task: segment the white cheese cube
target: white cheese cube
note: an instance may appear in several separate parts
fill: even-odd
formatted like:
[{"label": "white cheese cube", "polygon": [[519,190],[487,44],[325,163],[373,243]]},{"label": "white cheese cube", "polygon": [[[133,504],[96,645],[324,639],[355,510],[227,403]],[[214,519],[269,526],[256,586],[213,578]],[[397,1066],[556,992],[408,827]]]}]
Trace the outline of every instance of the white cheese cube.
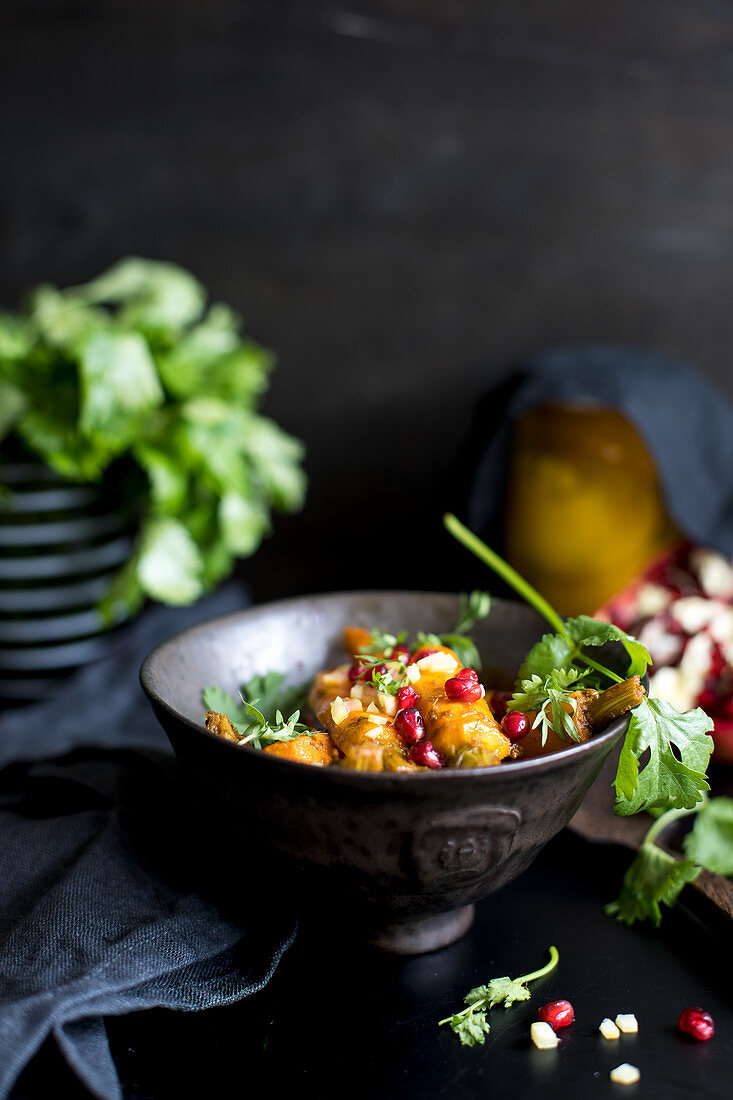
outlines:
[{"label": "white cheese cube", "polygon": [[397,705],[396,698],[387,693],[379,692],[378,697],[379,705],[382,711],[387,715],[392,716],[396,713]]},{"label": "white cheese cube", "polygon": [[610,1018],[605,1018],[599,1026],[599,1030],[605,1039],[610,1040],[617,1040],[620,1036],[620,1030]]},{"label": "white cheese cube", "polygon": [[729,598],[733,592],[733,570],[730,562],[717,552],[705,549],[697,549],[691,553],[690,558],[691,565],[696,571],[702,587],[707,596]]},{"label": "white cheese cube", "polygon": [[686,633],[692,635],[696,634],[706,626],[720,606],[717,602],[707,598],[693,596],[678,598],[670,605],[670,613],[680,624]]},{"label": "white cheese cube", "polygon": [[338,695],[332,702],[330,708],[331,716],[336,725],[341,725],[349,715],[351,708],[346,706],[343,699]]},{"label": "white cheese cube", "polygon": [[447,653],[440,651],[429,655],[417,661],[417,666],[423,671],[433,672],[448,671],[453,671],[457,668],[458,662],[454,657]]},{"label": "white cheese cube", "polygon": [[618,1014],[615,1019],[616,1026],[624,1033],[638,1033],[638,1022],[634,1014]]},{"label": "white cheese cube", "polygon": [[611,1071],[609,1076],[612,1082],[625,1085],[629,1085],[637,1083],[640,1079],[640,1072],[638,1068],[628,1063],[623,1063]]},{"label": "white cheese cube", "polygon": [[531,1026],[531,1039],[534,1045],[539,1049],[554,1049],[558,1044],[560,1040],[550,1025],[543,1021],[534,1021]]}]

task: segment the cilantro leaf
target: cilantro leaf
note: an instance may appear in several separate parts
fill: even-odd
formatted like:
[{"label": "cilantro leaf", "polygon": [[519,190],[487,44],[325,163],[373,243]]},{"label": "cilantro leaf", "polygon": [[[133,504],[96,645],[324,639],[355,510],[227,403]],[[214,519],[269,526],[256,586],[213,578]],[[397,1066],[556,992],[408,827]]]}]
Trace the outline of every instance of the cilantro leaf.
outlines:
[{"label": "cilantro leaf", "polygon": [[606,913],[629,925],[638,920],[650,919],[657,927],[661,920],[660,903],[672,907],[684,886],[696,878],[700,870],[692,859],[678,860],[654,844],[645,841],[626,872],[621,890],[617,899],[605,907]]},{"label": "cilantro leaf", "polygon": [[516,1002],[530,999],[531,994],[522,979],[513,979],[506,976],[490,980],[486,988],[486,998],[491,1008],[501,1002],[506,1009]]},{"label": "cilantro leaf", "polygon": [[570,640],[558,634],[545,634],[528,652],[518,674],[518,680],[523,681],[537,675],[543,682],[553,671],[571,667],[574,647]]},{"label": "cilantro leaf", "polygon": [[571,667],[567,669],[554,669],[544,680],[536,674],[521,683],[520,690],[515,692],[507,705],[508,710],[537,713],[532,728],[540,727],[542,746],[546,743],[547,736],[551,729],[563,739],[569,738],[577,743],[580,738],[573,719],[577,706],[577,700],[569,693],[572,689],[576,691],[586,686],[583,682],[588,673]]},{"label": "cilantro leaf", "polygon": [[685,854],[706,869],[725,876],[733,876],[733,798],[720,796],[705,801],[699,808],[691,831],[682,842]]},{"label": "cilantro leaf", "polygon": [[199,551],[193,539],[180,521],[171,517],[160,517],[147,521],[142,527],[136,559],[137,576],[142,590],[152,597],[173,605],[192,603],[202,592],[201,573],[202,565]]},{"label": "cilantro leaf", "polygon": [[235,726],[247,724],[248,715],[241,701],[236,699],[223,689],[217,686],[206,686],[202,692],[203,703],[207,710],[226,715]]},{"label": "cilantro leaf", "polygon": [[648,666],[652,661],[647,649],[642,643],[613,624],[583,615],[565,620],[565,629],[578,647],[590,647],[599,646],[611,641],[620,641],[627,650],[631,663],[626,675],[628,677],[635,675],[643,676]]},{"label": "cilantro leaf", "polygon": [[477,1010],[464,1016],[458,1014],[450,1018],[451,1028],[458,1037],[462,1045],[470,1047],[483,1044],[491,1028],[486,1019],[486,1012],[482,1010]]},{"label": "cilantro leaf", "polygon": [[703,793],[709,789],[705,772],[713,746],[712,738],[708,735],[714,726],[712,721],[700,708],[680,715],[670,704],[658,699],[644,699],[630,714],[629,724],[620,756],[615,784],[617,800],[615,809],[617,814],[628,815],[655,806],[666,805],[691,809],[699,802]]},{"label": "cilantro leaf", "polygon": [[263,676],[253,676],[242,688],[242,696],[249,701],[257,700],[259,708],[267,721],[274,721],[278,710],[288,713],[296,709],[302,710],[306,702],[309,687],[308,683],[295,686],[285,687],[285,677],[281,672],[269,671]]}]

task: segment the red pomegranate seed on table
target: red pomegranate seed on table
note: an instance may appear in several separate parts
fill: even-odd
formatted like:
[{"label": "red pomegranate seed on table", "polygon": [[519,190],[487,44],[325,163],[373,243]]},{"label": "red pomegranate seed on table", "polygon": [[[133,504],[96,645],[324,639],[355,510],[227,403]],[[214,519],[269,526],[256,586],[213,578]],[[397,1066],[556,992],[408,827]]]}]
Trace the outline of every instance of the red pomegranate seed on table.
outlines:
[{"label": "red pomegranate seed on table", "polygon": [[454,701],[467,702],[471,703],[476,701],[482,697],[482,691],[481,686],[478,682],[471,679],[456,676],[446,680],[445,687],[446,694],[449,700]]},{"label": "red pomegranate seed on table", "polygon": [[422,740],[418,744],[414,744],[410,750],[410,760],[417,765],[433,768],[442,768],[443,764],[438,754],[430,741]]},{"label": "red pomegranate seed on table", "polygon": [[713,1037],[715,1030],[713,1018],[709,1014],[699,1007],[689,1007],[684,1009],[680,1015],[678,1025],[681,1031],[700,1041],[706,1041]]},{"label": "red pomegranate seed on table", "polygon": [[561,1000],[549,1003],[538,1010],[538,1019],[547,1023],[555,1030],[559,1028],[567,1026],[574,1022],[574,1010],[572,1004],[566,1000]]},{"label": "red pomegranate seed on table", "polygon": [[521,740],[530,732],[530,722],[528,716],[522,712],[516,711],[512,711],[505,714],[501,721],[501,725],[504,732],[509,739],[514,742]]},{"label": "red pomegranate seed on table", "polygon": [[425,738],[425,725],[422,717],[416,708],[412,706],[401,710],[396,714],[394,722],[395,730],[405,743],[414,746]]},{"label": "red pomegranate seed on table", "polygon": [[397,707],[400,711],[405,709],[414,707],[420,697],[419,694],[414,687],[408,685],[399,689],[396,696],[397,702]]}]

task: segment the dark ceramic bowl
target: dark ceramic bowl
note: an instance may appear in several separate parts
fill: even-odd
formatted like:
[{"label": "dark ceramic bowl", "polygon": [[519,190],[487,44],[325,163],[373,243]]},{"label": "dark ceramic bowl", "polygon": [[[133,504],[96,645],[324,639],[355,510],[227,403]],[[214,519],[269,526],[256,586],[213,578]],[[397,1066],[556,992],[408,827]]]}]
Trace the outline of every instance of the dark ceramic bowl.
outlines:
[{"label": "dark ceramic bowl", "polygon": [[[348,926],[385,950],[415,954],[448,944],[466,931],[473,918],[473,903],[519,876],[547,841],[566,825],[627,725],[620,720],[589,742],[548,757],[481,769],[432,771],[414,774],[375,773],[307,766],[224,741],[204,729],[201,689],[215,683],[235,694],[241,682],[272,669],[284,672],[290,685],[302,683],[320,669],[346,660],[340,637],[346,624],[441,632],[454,627],[458,600],[454,595],[406,592],[361,592],[308,597],[270,604],[218,618],[187,630],[157,647],[142,664],[141,682],[200,801],[198,810],[227,842],[240,867],[262,846],[287,860],[281,873],[293,882],[293,864],[304,871],[306,891],[342,928]],[[508,686],[527,650],[543,632],[543,622],[524,605],[496,599],[489,616],[472,632],[483,657],[485,679],[501,676]]]}]

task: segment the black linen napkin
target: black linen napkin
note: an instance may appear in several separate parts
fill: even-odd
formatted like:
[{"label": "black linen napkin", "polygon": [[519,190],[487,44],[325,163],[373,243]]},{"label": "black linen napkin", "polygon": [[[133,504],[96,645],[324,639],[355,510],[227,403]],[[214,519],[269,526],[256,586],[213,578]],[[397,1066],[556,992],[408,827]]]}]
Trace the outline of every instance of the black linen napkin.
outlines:
[{"label": "black linen napkin", "polygon": [[151,609],[122,636],[115,655],[67,680],[53,701],[5,713],[0,725],[0,849],[0,1099],[7,1096],[16,1078],[49,1034],[53,1034],[68,1063],[95,1097],[117,1100],[123,1095],[109,1048],[103,1017],[153,1007],[194,1010],[232,1003],[264,987],[294,936],[294,918],[263,913],[261,895],[245,915],[229,901],[217,878],[215,859],[197,843],[198,825],[176,783],[172,755],[136,679],[141,659],[153,645],[189,623],[242,606],[242,595],[232,585],[192,610]]},{"label": "black linen napkin", "polygon": [[692,541],[733,555],[733,405],[705,376],[689,367],[648,351],[622,346],[582,345],[561,347],[533,355],[520,362],[512,375],[483,397],[477,409],[462,468],[475,470],[463,509],[470,527],[500,546],[512,427],[516,419],[542,405],[587,403],[618,410],[635,426],[656,464],[667,509],[677,528]]}]

